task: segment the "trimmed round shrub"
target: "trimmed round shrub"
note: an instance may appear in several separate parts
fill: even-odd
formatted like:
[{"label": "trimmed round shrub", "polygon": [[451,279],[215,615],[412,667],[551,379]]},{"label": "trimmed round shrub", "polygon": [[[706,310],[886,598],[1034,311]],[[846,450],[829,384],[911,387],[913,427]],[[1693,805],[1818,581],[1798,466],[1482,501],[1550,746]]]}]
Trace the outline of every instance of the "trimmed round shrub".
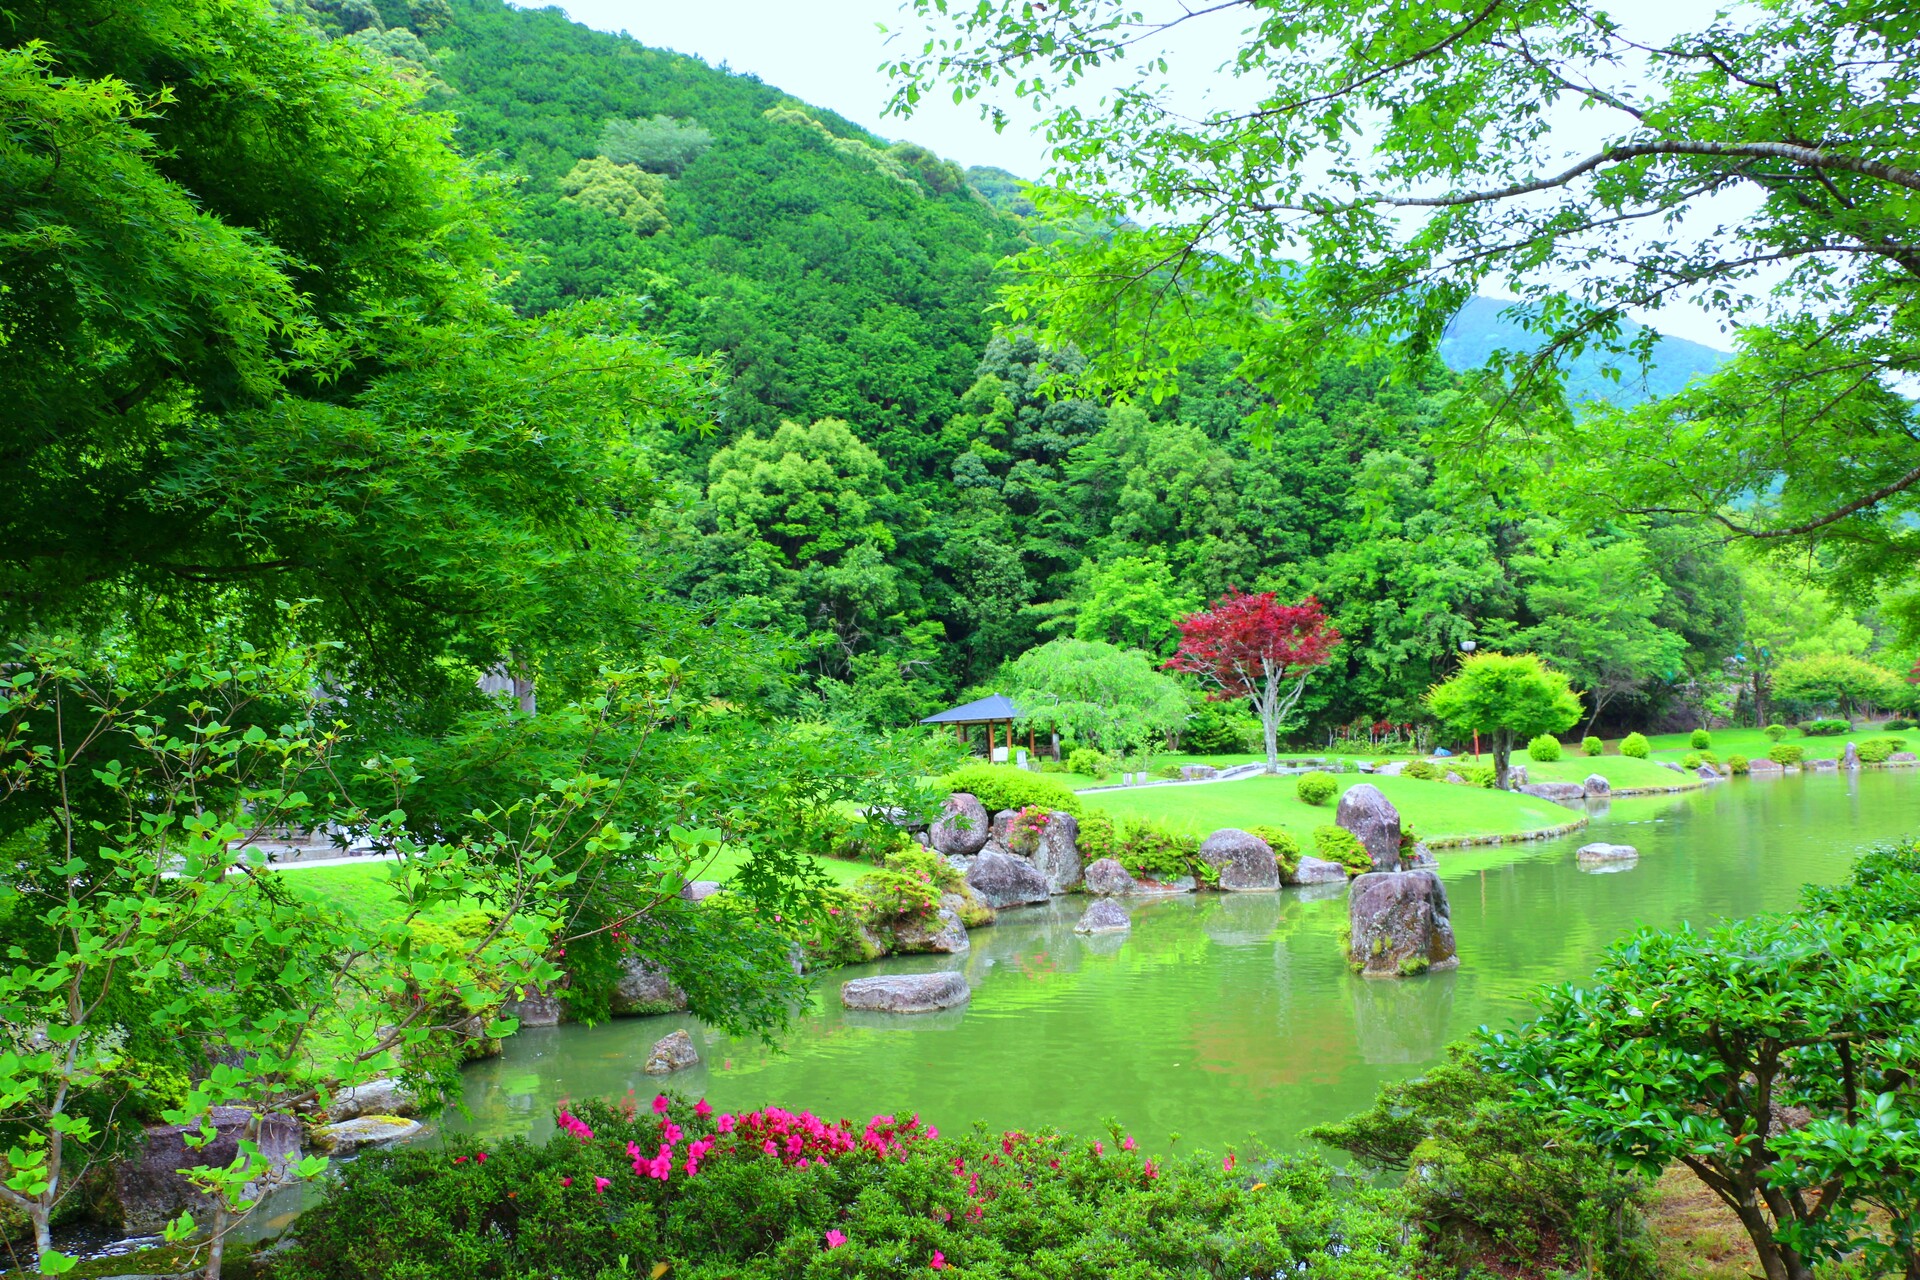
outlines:
[{"label": "trimmed round shrub", "polygon": [[1020,809],[1033,806],[1070,813],[1077,818],[1084,814],[1080,797],[1060,782],[1032,772],[1004,766],[975,764],[963,767],[939,780],[938,788],[946,792],[966,792],[974,795],[990,814],[1007,809]]},{"label": "trimmed round shrub", "polygon": [[1274,853],[1279,871],[1283,879],[1291,878],[1297,870],[1301,854],[1298,840],[1288,831],[1280,827],[1268,825],[1257,825],[1245,828],[1253,835],[1267,843]]},{"label": "trimmed round shrub", "polygon": [[1629,734],[1620,741],[1620,755],[1641,759],[1647,759],[1651,749],[1647,738],[1642,734],[1637,732]]},{"label": "trimmed round shrub", "polygon": [[1548,734],[1542,734],[1533,738],[1528,745],[1528,756],[1536,762],[1549,762],[1561,760],[1562,755],[1562,745],[1556,737]]},{"label": "trimmed round shrub", "polygon": [[1371,859],[1356,835],[1336,825],[1328,824],[1314,829],[1315,856],[1341,864],[1351,872],[1366,872],[1372,869]]},{"label": "trimmed round shrub", "polygon": [[1338,784],[1330,773],[1318,769],[1301,775],[1295,781],[1295,798],[1306,804],[1320,806],[1325,805],[1331,801],[1338,791]]},{"label": "trimmed round shrub", "polygon": [[1768,751],[1768,759],[1783,766],[1801,764],[1805,757],[1805,748],[1794,744],[1777,743]]},{"label": "trimmed round shrub", "polygon": [[1762,732],[1770,742],[1778,743],[1790,733],[1786,725],[1778,723],[1774,723],[1765,727]]},{"label": "trimmed round shrub", "polygon": [[1750,763],[1749,758],[1743,755],[1730,755],[1726,762],[1729,773],[1735,776],[1744,776],[1750,772]]},{"label": "trimmed round shrub", "polygon": [[1068,752],[1065,764],[1068,772],[1096,778],[1101,778],[1112,771],[1113,764],[1110,758],[1103,753],[1093,748],[1078,748]]},{"label": "trimmed round shrub", "polygon": [[1598,757],[1604,755],[1604,743],[1599,737],[1589,735],[1582,740],[1582,750],[1584,755],[1590,757]]},{"label": "trimmed round shrub", "polygon": [[1903,739],[1891,737],[1876,737],[1859,742],[1856,747],[1858,755],[1862,762],[1872,764],[1883,764],[1896,752],[1903,749],[1905,744]]},{"label": "trimmed round shrub", "polygon": [[1690,771],[1698,769],[1703,762],[1701,754],[1695,752],[1688,752],[1681,760],[1682,767]]},{"label": "trimmed round shrub", "polygon": [[1711,747],[1711,738],[1709,732],[1703,728],[1697,728],[1689,734],[1689,745],[1693,750],[1704,751]]},{"label": "trimmed round shrub", "polygon": [[1406,763],[1400,776],[1422,780],[1440,780],[1443,776],[1440,767],[1431,761],[1423,759],[1417,759]]}]

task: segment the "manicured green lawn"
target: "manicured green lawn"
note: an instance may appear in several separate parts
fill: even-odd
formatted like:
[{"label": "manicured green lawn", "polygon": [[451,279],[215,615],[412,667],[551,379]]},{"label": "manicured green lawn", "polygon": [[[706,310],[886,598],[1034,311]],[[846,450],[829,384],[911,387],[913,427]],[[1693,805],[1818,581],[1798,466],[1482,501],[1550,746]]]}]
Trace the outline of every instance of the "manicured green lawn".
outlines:
[{"label": "manicured green lawn", "polygon": [[1515,763],[1527,767],[1529,781],[1552,781],[1583,782],[1587,776],[1597,773],[1606,777],[1614,789],[1661,788],[1703,784],[1664,767],[1654,761],[1616,755],[1596,757],[1588,757],[1574,753],[1565,754],[1560,761],[1541,762],[1530,759],[1523,753],[1516,753]]},{"label": "manicured green lawn", "polygon": [[[1782,743],[1802,747],[1808,759],[1839,759],[1848,741],[1858,742],[1877,737],[1904,738],[1909,749],[1920,750],[1920,731],[1908,730],[1886,731],[1870,728],[1849,734],[1830,736],[1808,736],[1791,728]],[[1730,755],[1738,754],[1753,758],[1765,757],[1772,744],[1759,729],[1741,728],[1712,730],[1710,750],[1723,761]],[[1686,733],[1650,736],[1654,758],[1678,760],[1691,751]],[[1609,750],[1617,750],[1617,743],[1609,742]]]},{"label": "manicured green lawn", "polygon": [[[1141,815],[1202,835],[1221,828],[1276,824],[1290,831],[1309,849],[1314,828],[1334,822],[1335,801],[1325,806],[1307,806],[1294,797],[1294,777],[1256,777],[1196,786],[1144,787],[1084,794],[1085,805],[1119,816]],[[1393,777],[1374,779],[1358,774],[1343,774],[1337,778],[1342,790],[1362,782],[1374,782],[1423,838],[1439,840],[1521,834],[1565,825],[1581,815],[1575,810],[1531,797],[1454,784]]]}]

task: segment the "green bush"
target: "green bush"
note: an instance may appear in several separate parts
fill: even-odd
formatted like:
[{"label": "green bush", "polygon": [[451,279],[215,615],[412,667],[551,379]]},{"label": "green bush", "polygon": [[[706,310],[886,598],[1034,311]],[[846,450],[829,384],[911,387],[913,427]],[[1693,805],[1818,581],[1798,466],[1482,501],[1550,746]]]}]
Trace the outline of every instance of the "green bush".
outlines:
[{"label": "green bush", "polygon": [[1306,804],[1320,806],[1332,800],[1339,790],[1336,779],[1329,773],[1320,769],[1301,774],[1295,781],[1295,794],[1297,799]]},{"label": "green bush", "polygon": [[1604,743],[1599,737],[1590,735],[1582,739],[1582,750],[1584,755],[1590,757],[1598,757],[1604,755]]},{"label": "green bush", "polygon": [[1641,733],[1635,732],[1629,734],[1620,741],[1620,755],[1641,759],[1647,759],[1651,749],[1647,738]]},{"label": "green bush", "polygon": [[1703,762],[1700,753],[1690,752],[1683,756],[1681,763],[1683,768],[1690,771],[1697,770]]},{"label": "green bush", "polygon": [[1542,734],[1533,738],[1528,745],[1528,754],[1531,759],[1538,762],[1551,762],[1560,760],[1562,756],[1562,745],[1556,737],[1548,734]]},{"label": "green bush", "polygon": [[1774,723],[1765,727],[1762,732],[1770,742],[1777,743],[1784,739],[1790,731],[1784,724]]},{"label": "green bush", "polygon": [[939,780],[938,788],[947,792],[966,792],[974,795],[990,814],[1003,810],[1036,806],[1082,816],[1083,806],[1079,796],[1062,784],[1039,774],[1004,766],[975,764],[963,767]]},{"label": "green bush", "polygon": [[1798,745],[1781,743],[1777,743],[1768,751],[1768,759],[1784,766],[1801,764],[1805,756],[1805,749]]},{"label": "green bush", "polygon": [[1736,754],[1728,757],[1726,762],[1729,773],[1734,776],[1743,776],[1750,773],[1750,762],[1748,757]]},{"label": "green bush", "polygon": [[1362,1166],[1401,1175],[1418,1166],[1418,1176],[1396,1178],[1429,1255],[1444,1265],[1416,1273],[1460,1275],[1577,1275],[1596,1280],[1654,1280],[1660,1273],[1645,1219],[1645,1182],[1617,1169],[1604,1153],[1562,1123],[1516,1106],[1510,1085],[1478,1064],[1467,1047],[1454,1044],[1442,1062],[1416,1079],[1384,1085],[1371,1108],[1344,1121],[1307,1130],[1303,1136],[1346,1151]]},{"label": "green bush", "polygon": [[1689,746],[1693,749],[1699,751],[1705,751],[1711,747],[1711,736],[1705,728],[1697,728],[1689,734]]},{"label": "green bush", "polygon": [[1882,736],[1860,741],[1855,747],[1862,762],[1873,764],[1885,763],[1895,752],[1904,749],[1905,743],[1904,739]]},{"label": "green bush", "polygon": [[1105,811],[1091,811],[1080,821],[1076,844],[1085,862],[1112,857],[1133,874],[1167,882],[1189,874],[1200,878],[1213,869],[1200,865],[1197,854],[1202,839],[1141,817],[1127,817],[1118,823]]},{"label": "green bush", "polygon": [[1834,736],[1850,732],[1852,727],[1849,721],[1839,719],[1825,718],[1801,723],[1798,727],[1808,736]]},{"label": "green bush", "polygon": [[1182,776],[1182,767],[1178,764],[1169,764],[1157,768],[1152,771],[1154,777],[1165,780],[1179,780]]},{"label": "green bush", "polygon": [[1444,776],[1438,766],[1429,760],[1418,759],[1405,763],[1400,776],[1422,780],[1438,780]]},{"label": "green bush", "polygon": [[1279,871],[1283,879],[1289,879],[1297,872],[1301,851],[1297,839],[1288,831],[1280,827],[1268,825],[1257,825],[1247,828],[1249,832],[1265,842],[1274,852]]},{"label": "green bush", "polygon": [[1363,872],[1372,870],[1371,859],[1356,835],[1337,825],[1327,824],[1314,829],[1315,856],[1341,864],[1350,871]]},{"label": "green bush", "polygon": [[1068,772],[1095,778],[1102,778],[1112,771],[1114,766],[1111,758],[1104,753],[1092,748],[1077,748],[1067,753],[1065,764]]},{"label": "green bush", "polygon": [[1887,731],[1895,731],[1912,730],[1920,727],[1914,720],[1901,717],[1895,717],[1886,721],[1881,727]]},{"label": "green bush", "polygon": [[[1414,1273],[1420,1264],[1388,1193],[1350,1184],[1317,1160],[1196,1152],[1171,1157],[1124,1150],[1117,1129],[1102,1146],[1049,1131],[992,1133],[982,1127],[934,1136],[914,1119],[835,1126],[773,1108],[740,1116],[701,1115],[677,1098],[663,1116],[643,1106],[588,1104],[571,1117],[584,1136],[561,1131],[537,1147],[517,1138],[493,1144],[450,1133],[443,1146],[368,1153],[345,1165],[272,1264],[275,1280],[436,1280],[453,1275],[596,1280],[663,1274],[675,1280],[887,1280],[946,1267],[979,1280],[1094,1274],[1185,1277],[1292,1274],[1301,1259],[1337,1257],[1345,1280],[1385,1280]],[[669,1154],[663,1178],[648,1168],[665,1142]]]}]

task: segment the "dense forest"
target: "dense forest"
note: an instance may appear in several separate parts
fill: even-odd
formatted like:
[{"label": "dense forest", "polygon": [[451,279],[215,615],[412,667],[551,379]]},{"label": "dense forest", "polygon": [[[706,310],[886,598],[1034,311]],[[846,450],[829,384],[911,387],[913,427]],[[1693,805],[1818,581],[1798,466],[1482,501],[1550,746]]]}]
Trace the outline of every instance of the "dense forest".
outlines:
[{"label": "dense forest", "polygon": [[[1428,364],[1360,360],[1326,349],[1312,406],[1265,435],[1246,425],[1257,394],[1218,367],[1190,369],[1179,394],[1152,404],[1109,404],[1075,395],[1076,352],[1045,350],[1018,331],[997,330],[993,310],[1007,255],[1041,240],[1101,234],[1098,226],[1050,224],[1005,170],[961,167],[909,142],[892,142],[750,77],[497,0],[288,0],[330,37],[354,42],[422,87],[422,108],[453,114],[461,150],[517,188],[513,228],[524,250],[505,295],[528,318],[585,300],[619,301],[669,347],[714,361],[713,429],[662,431],[647,451],[664,499],[648,534],[663,587],[685,601],[794,644],[807,676],[793,702],[877,725],[902,723],[994,683],[1005,662],[1061,636],[1170,653],[1176,616],[1234,588],[1319,596],[1346,642],[1300,708],[1316,733],[1359,722],[1415,720],[1419,695],[1457,660],[1462,644],[1536,647],[1573,675],[1598,725],[1681,723],[1733,712],[1753,672],[1785,658],[1869,654],[1904,671],[1872,613],[1840,608],[1788,570],[1733,555],[1708,527],[1680,520],[1572,521],[1496,485],[1452,479],[1427,449],[1428,430],[1465,387],[1448,368],[1478,365],[1518,331],[1499,303],[1474,298]],[[1591,358],[1572,361],[1567,399],[1667,394],[1720,357],[1696,345],[1661,339],[1648,377],[1608,380]],[[1203,712],[1194,741],[1229,731]]]}]

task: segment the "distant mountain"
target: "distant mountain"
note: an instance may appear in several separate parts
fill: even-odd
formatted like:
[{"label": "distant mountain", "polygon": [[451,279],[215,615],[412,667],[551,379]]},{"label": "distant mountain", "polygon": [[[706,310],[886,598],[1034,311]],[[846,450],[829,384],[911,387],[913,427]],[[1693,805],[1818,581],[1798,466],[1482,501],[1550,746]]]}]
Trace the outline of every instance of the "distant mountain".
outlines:
[{"label": "distant mountain", "polygon": [[[1694,342],[1662,336],[1656,345],[1654,362],[1643,378],[1630,360],[1616,361],[1622,372],[1617,382],[1601,373],[1606,361],[1596,354],[1581,355],[1570,364],[1566,391],[1571,402],[1602,401],[1624,406],[1671,395],[1696,376],[1713,371],[1729,354]],[[1538,337],[1503,314],[1513,303],[1485,297],[1473,297],[1451,324],[1439,350],[1443,361],[1455,371],[1479,367],[1497,350],[1523,350],[1538,344]],[[1642,327],[1629,324],[1626,336],[1630,339]]]}]

